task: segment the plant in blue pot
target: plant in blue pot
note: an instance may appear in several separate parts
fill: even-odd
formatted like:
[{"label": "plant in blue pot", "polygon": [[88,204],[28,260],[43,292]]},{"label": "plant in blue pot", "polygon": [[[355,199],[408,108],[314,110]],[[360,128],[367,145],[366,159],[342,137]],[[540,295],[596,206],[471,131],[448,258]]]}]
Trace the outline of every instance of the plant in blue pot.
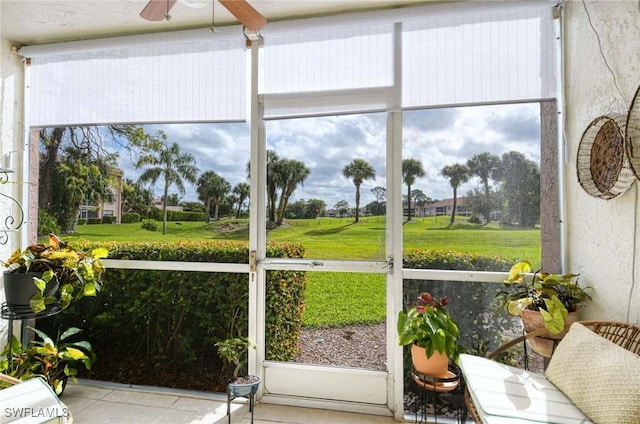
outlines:
[{"label": "plant in blue pot", "polygon": [[233,376],[228,382],[228,391],[235,397],[247,397],[255,395],[261,381],[260,377],[253,375],[240,375],[240,371],[243,366],[242,358],[247,353],[250,348],[256,348],[248,337],[233,337],[218,342],[214,344],[218,349],[218,355],[229,364],[234,366],[233,372]]}]

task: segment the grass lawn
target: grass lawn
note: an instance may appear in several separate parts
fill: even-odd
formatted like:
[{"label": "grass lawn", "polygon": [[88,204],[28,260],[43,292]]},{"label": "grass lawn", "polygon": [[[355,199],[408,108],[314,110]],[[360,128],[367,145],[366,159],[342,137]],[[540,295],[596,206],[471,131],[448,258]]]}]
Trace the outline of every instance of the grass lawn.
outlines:
[{"label": "grass lawn", "polygon": [[[443,249],[497,256],[514,259],[530,259],[535,267],[540,264],[540,229],[506,229],[493,224],[484,226],[472,224],[462,220],[450,226],[448,217],[418,218],[403,224],[404,249]],[[305,326],[316,327],[379,323],[385,320],[385,275],[376,275],[355,273],[309,272],[307,290],[305,294],[307,305],[303,319]],[[385,260],[385,217],[365,217],[357,224],[350,218],[323,218],[312,220],[288,220],[288,225],[268,232],[268,239],[272,241],[300,242],[305,248],[307,258],[350,260]],[[223,220],[208,224],[200,222],[167,222],[168,235],[162,235],[162,223],[159,223],[159,231],[153,232],[142,229],[139,223],[127,224],[79,225],[74,236],[66,236],[64,240],[85,239],[95,241],[139,241],[224,240],[249,241],[248,220]]]}]

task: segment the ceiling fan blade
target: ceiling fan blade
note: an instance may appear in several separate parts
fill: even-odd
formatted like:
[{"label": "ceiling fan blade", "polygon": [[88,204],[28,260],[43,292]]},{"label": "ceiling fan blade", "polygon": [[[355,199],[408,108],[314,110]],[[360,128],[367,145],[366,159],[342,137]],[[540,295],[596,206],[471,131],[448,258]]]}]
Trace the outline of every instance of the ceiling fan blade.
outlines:
[{"label": "ceiling fan blade", "polygon": [[160,21],[164,20],[170,10],[176,2],[178,0],[150,0],[149,2],[141,12],[140,15],[143,18],[149,21]]},{"label": "ceiling fan blade", "polygon": [[266,25],[267,21],[264,17],[245,0],[220,0],[218,1],[248,29],[253,31],[257,31],[261,29]]}]

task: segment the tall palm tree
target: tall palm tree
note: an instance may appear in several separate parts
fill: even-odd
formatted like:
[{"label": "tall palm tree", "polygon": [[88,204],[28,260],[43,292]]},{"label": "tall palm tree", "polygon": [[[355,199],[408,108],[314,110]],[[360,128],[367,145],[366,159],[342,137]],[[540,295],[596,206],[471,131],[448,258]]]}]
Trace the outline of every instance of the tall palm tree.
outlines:
[{"label": "tall palm tree", "polygon": [[277,170],[278,174],[277,181],[277,185],[281,190],[280,198],[277,211],[276,223],[278,226],[282,224],[288,204],[289,199],[299,184],[303,183],[310,173],[310,171],[301,161],[283,159],[278,162]]},{"label": "tall palm tree", "polygon": [[402,173],[403,179],[407,187],[407,198],[408,216],[407,221],[411,221],[411,187],[415,182],[416,178],[423,177],[427,174],[423,167],[422,162],[416,159],[409,158],[403,160],[402,165]]},{"label": "tall palm tree", "polygon": [[449,178],[451,186],[453,190],[453,204],[451,218],[450,223],[454,223],[457,205],[457,190],[460,185],[468,181],[469,177],[469,170],[466,165],[455,163],[457,164],[449,165],[445,166],[441,171],[441,175],[447,178]]},{"label": "tall palm tree", "polygon": [[267,208],[268,218],[270,222],[276,222],[276,212],[277,190],[279,183],[279,168],[278,164],[280,159],[274,150],[267,150],[267,169],[266,186]]},{"label": "tall palm tree", "polygon": [[231,186],[224,178],[213,171],[205,171],[199,178],[197,184],[197,190],[199,198],[205,205],[205,218],[207,222],[209,221],[211,204],[214,203],[214,220],[218,219],[219,204],[224,197],[231,190]]},{"label": "tall palm tree", "polygon": [[164,180],[163,195],[163,234],[167,234],[167,200],[169,188],[172,184],[177,188],[180,194],[184,195],[185,191],[183,179],[191,183],[195,183],[198,169],[195,165],[196,161],[193,155],[181,152],[178,144],[174,143],[170,146],[166,145],[166,141],[154,152],[143,155],[139,158],[136,164],[136,168],[140,168],[148,166],[139,177],[139,182],[155,184],[158,179]]},{"label": "tall palm tree", "polygon": [[235,185],[232,191],[237,197],[238,199],[237,203],[238,205],[236,213],[236,218],[239,218],[242,206],[245,201],[249,196],[250,192],[250,188],[249,184],[245,183],[239,183]]},{"label": "tall palm tree", "polygon": [[500,159],[499,157],[488,152],[484,152],[474,156],[467,161],[467,165],[470,175],[478,177],[484,188],[485,200],[482,212],[485,218],[487,223],[490,221],[491,205],[491,197],[489,180],[497,177],[500,170]]},{"label": "tall palm tree", "polygon": [[363,159],[357,158],[343,168],[343,175],[347,178],[351,178],[356,188],[355,205],[355,223],[359,222],[360,188],[361,184],[366,180],[375,178],[376,172],[370,163]]}]

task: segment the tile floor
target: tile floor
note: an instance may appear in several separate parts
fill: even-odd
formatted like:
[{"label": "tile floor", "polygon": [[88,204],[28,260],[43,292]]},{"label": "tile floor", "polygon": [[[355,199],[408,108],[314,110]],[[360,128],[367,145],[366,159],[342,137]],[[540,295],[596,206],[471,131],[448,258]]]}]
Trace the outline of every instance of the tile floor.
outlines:
[{"label": "tile floor", "polygon": [[[144,388],[132,388],[122,385],[82,380],[77,383],[70,383],[61,399],[70,409],[73,415],[73,424],[108,424],[112,423],[125,424],[206,424],[227,423],[225,394],[165,389],[156,387]],[[393,418],[315,409],[258,403],[255,409],[254,424],[389,424],[394,423]],[[247,403],[242,399],[232,401],[232,424],[250,424],[251,418]]]}]

